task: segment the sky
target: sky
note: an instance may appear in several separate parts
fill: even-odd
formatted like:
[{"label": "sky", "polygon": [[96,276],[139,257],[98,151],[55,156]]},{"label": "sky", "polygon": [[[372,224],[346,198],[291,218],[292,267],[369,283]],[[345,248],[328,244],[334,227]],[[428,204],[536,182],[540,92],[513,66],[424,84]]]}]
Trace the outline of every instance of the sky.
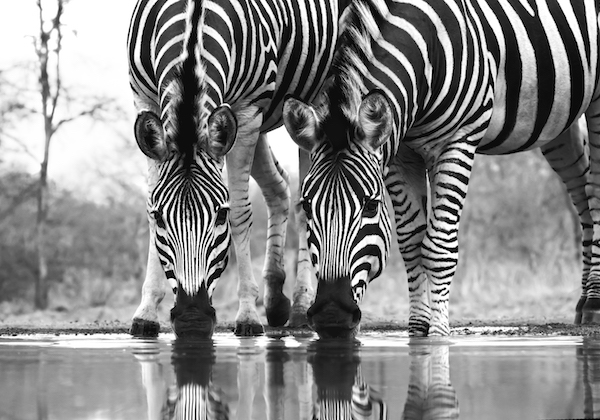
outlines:
[{"label": "sky", "polygon": [[[81,120],[65,125],[57,134],[51,149],[49,175],[52,180],[71,189],[102,194],[106,183],[96,182],[104,174],[135,177],[135,182],[145,189],[145,157],[137,148],[133,134],[133,124],[136,114],[128,81],[128,72],[126,52],[126,40],[129,22],[136,0],[71,0],[66,6],[63,22],[65,26],[64,32],[62,73],[66,84],[75,92],[92,95],[101,94],[115,98],[126,114],[125,121],[119,124],[110,124]],[[0,0],[0,39],[12,41],[2,43],[0,50],[0,69],[10,68],[19,62],[34,61],[35,57],[31,36],[38,33],[38,12],[35,0]],[[8,145],[8,150],[3,151],[4,161],[33,173],[38,170],[42,155],[43,127],[40,121],[28,122],[16,126],[14,133],[19,136],[38,159],[25,155],[18,146]],[[269,134],[269,139],[277,157],[288,171],[297,171],[297,149],[283,127]]]}]

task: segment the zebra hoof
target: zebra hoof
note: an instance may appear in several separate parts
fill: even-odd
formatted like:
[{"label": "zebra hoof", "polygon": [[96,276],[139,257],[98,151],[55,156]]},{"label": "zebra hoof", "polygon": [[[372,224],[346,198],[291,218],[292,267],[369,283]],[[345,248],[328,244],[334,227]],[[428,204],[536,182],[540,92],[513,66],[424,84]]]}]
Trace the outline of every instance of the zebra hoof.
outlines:
[{"label": "zebra hoof", "polygon": [[283,294],[281,294],[275,299],[270,300],[269,305],[265,307],[267,319],[269,326],[276,327],[280,327],[286,324],[289,318],[291,305],[290,300]]},{"label": "zebra hoof", "polygon": [[413,324],[409,323],[409,337],[427,337],[429,332],[429,324],[427,323],[417,323]]},{"label": "zebra hoof", "polygon": [[590,298],[586,299],[582,309],[582,315],[581,324],[600,324],[600,298]]},{"label": "zebra hoof", "polygon": [[300,328],[307,327],[308,329],[309,325],[306,310],[302,311],[295,311],[293,310],[290,318],[289,327],[296,328]]},{"label": "zebra hoof", "polygon": [[587,299],[586,298],[585,296],[581,296],[576,306],[576,313],[574,323],[575,325],[579,325],[582,324],[583,314],[583,308]]},{"label": "zebra hoof", "polygon": [[155,321],[150,321],[138,318],[134,318],[130,330],[130,334],[135,337],[157,337],[160,331],[160,324]]},{"label": "zebra hoof", "polygon": [[262,325],[258,324],[249,324],[237,323],[234,332],[236,336],[247,336],[245,337],[264,335],[264,329]]}]

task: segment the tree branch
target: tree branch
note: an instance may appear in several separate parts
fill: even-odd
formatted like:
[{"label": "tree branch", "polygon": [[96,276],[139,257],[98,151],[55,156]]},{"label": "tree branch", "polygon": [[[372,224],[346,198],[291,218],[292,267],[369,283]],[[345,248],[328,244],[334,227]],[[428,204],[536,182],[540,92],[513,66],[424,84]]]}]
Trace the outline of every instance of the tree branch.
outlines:
[{"label": "tree branch", "polygon": [[50,115],[50,121],[53,121],[57,107],[57,105],[61,91],[60,59],[60,56],[62,48],[62,30],[61,19],[63,11],[63,0],[58,0],[58,5],[56,15],[52,21],[52,27],[51,32],[56,32],[56,39],[55,56],[56,60],[55,67],[55,91],[52,97]]},{"label": "tree branch", "polygon": [[92,105],[89,109],[84,110],[69,117],[64,118],[56,122],[53,127],[53,134],[63,125],[67,123],[71,122],[80,118],[86,116],[94,117],[100,111],[104,110],[105,103],[97,103]]},{"label": "tree branch", "polygon": [[9,138],[10,140],[14,142],[31,158],[35,161],[39,163],[39,158],[33,154],[24,142],[19,138],[11,134],[5,132],[1,132],[3,133],[0,133],[0,138],[3,137]]}]

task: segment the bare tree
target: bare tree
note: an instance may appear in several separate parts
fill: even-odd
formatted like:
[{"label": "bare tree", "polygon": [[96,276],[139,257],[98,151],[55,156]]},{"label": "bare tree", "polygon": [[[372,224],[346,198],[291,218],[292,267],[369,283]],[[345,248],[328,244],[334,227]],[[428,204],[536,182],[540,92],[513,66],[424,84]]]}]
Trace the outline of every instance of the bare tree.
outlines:
[{"label": "bare tree", "polygon": [[70,99],[63,85],[63,79],[61,73],[61,54],[63,47],[63,25],[61,21],[64,12],[64,8],[70,0],[37,0],[37,6],[39,14],[39,35],[33,40],[37,59],[38,85],[41,102],[41,115],[43,120],[44,134],[43,156],[40,166],[39,181],[37,191],[37,209],[36,228],[37,278],[35,288],[35,308],[43,309],[48,306],[48,287],[47,282],[48,270],[46,244],[46,230],[48,211],[47,197],[48,193],[48,172],[50,157],[50,147],[57,131],[64,125],[85,116],[95,117],[108,106],[109,101],[104,98],[96,98],[77,113],[58,118],[57,110],[68,103]]}]

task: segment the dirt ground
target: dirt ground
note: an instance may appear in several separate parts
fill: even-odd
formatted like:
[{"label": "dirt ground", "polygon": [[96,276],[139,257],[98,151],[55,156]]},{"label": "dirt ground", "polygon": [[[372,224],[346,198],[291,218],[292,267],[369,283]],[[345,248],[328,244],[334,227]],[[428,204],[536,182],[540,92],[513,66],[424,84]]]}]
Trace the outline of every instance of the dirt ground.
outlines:
[{"label": "dirt ground", "polygon": [[[493,335],[516,336],[582,336],[587,337],[600,336],[600,325],[590,325],[580,326],[561,322],[538,323],[529,321],[509,320],[487,322],[481,321],[451,324],[451,335],[455,336],[464,335]],[[99,321],[90,323],[70,322],[60,322],[46,325],[33,323],[13,324],[9,325],[0,323],[0,336],[43,335],[80,335],[103,334],[128,334],[130,324],[118,321]],[[407,325],[403,323],[379,321],[364,322],[361,326],[361,333],[375,333],[379,332],[392,333],[407,333]],[[266,336],[305,335],[313,332],[307,328],[278,328],[266,327]],[[219,323],[215,331],[223,333],[232,332],[234,328],[234,323]],[[161,333],[168,333],[172,332],[170,325],[166,323],[161,323]]]}]

